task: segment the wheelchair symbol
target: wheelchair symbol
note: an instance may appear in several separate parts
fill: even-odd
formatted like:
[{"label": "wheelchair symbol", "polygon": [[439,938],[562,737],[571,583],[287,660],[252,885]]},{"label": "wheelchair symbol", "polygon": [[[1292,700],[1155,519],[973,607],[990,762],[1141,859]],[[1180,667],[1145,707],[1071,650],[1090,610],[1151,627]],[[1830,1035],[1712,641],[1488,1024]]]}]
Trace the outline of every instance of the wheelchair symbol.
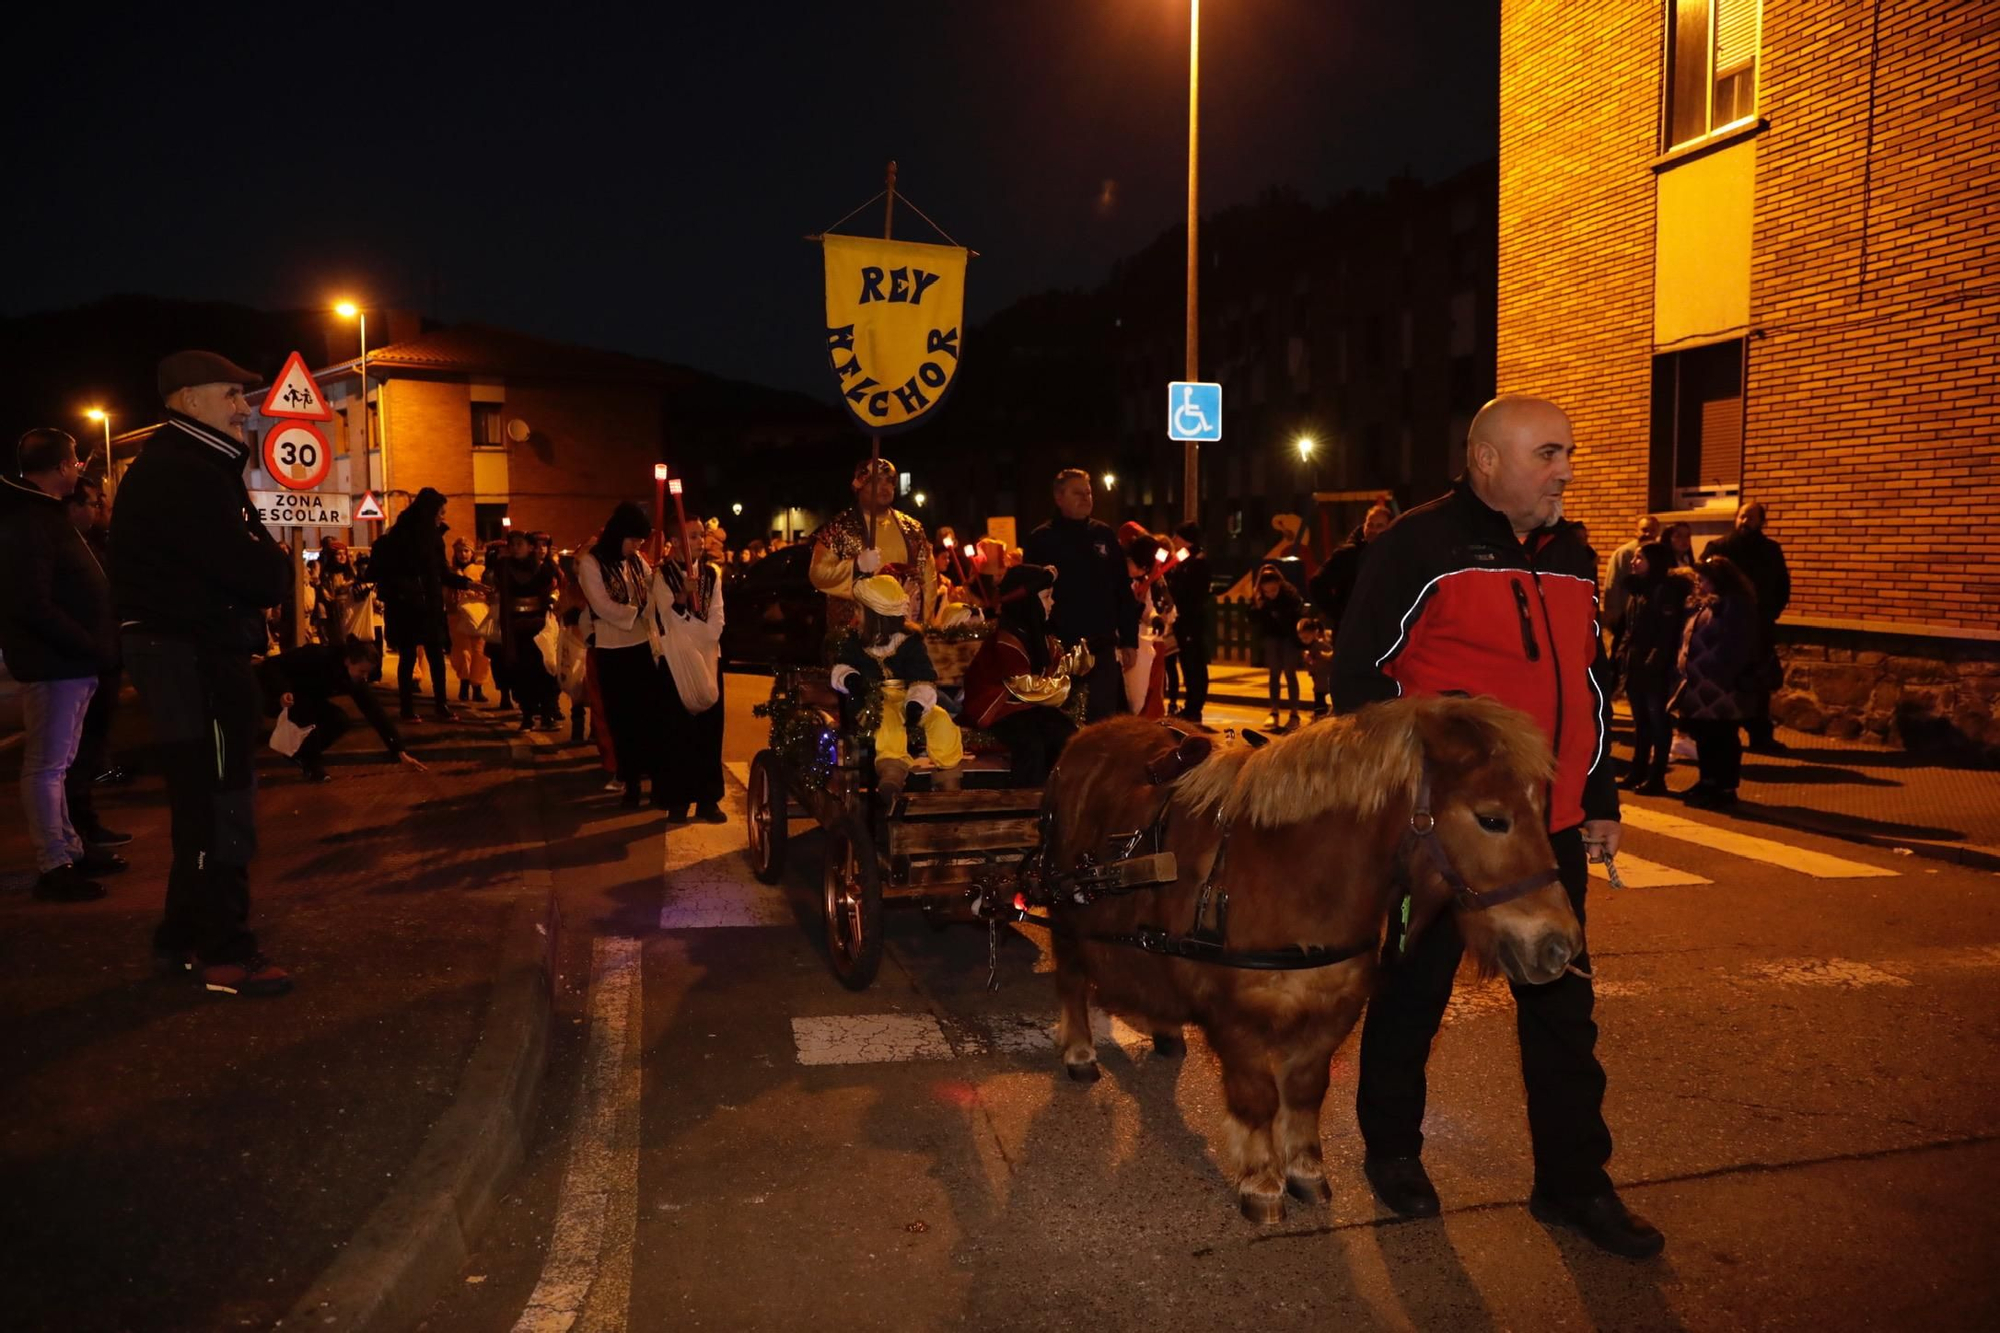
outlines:
[{"label": "wheelchair symbol", "polygon": [[1184,388],[1182,399],[1175,415],[1175,423],[1178,433],[1190,436],[1206,435],[1211,430],[1207,417],[1195,399],[1195,387],[1187,384]]},{"label": "wheelchair symbol", "polygon": [[1169,436],[1177,440],[1214,441],[1221,439],[1221,385],[1212,383],[1174,382],[1170,387],[1169,414]]}]

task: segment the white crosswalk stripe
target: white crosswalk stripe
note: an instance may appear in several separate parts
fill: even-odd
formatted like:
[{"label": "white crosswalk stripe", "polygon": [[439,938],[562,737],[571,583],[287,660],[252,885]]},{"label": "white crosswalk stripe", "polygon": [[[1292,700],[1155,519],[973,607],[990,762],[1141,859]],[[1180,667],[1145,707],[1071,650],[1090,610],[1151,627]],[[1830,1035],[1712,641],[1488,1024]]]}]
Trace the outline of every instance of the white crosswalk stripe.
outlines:
[{"label": "white crosswalk stripe", "polygon": [[[1709,878],[1642,858],[1632,853],[1620,851],[1615,858],[1615,864],[1624,886],[1632,889],[1688,885],[1704,885],[1714,883]],[[1593,861],[1588,867],[1592,878],[1608,881],[1609,877],[1604,866]]]},{"label": "white crosswalk stripe", "polygon": [[1898,870],[1874,866],[1688,819],[1683,816],[1628,804],[1622,811],[1622,820],[1628,826],[1823,879],[1896,877]]}]

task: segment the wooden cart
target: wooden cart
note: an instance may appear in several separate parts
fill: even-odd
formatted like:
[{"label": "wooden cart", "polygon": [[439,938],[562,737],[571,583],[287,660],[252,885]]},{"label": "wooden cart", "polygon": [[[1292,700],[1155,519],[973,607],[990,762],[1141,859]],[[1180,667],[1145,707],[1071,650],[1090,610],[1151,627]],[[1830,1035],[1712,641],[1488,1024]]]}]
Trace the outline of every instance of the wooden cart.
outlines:
[{"label": "wooden cart", "polygon": [[[834,974],[851,990],[869,987],[880,965],[885,907],[916,907],[934,924],[976,920],[972,905],[980,886],[1014,870],[1039,844],[1040,788],[1007,787],[1004,754],[979,754],[979,736],[969,732],[964,790],[930,791],[925,770],[919,767],[893,811],[876,818],[872,740],[854,724],[855,704],[831,689],[826,667],[778,666],[770,700],[756,710],[771,721],[771,744],[754,757],[748,780],[749,854],[755,875],[767,884],[783,877],[794,820],[811,819],[826,833],[821,876],[823,913],[829,958]],[[935,644],[932,655],[943,686],[956,685],[978,641]]]}]

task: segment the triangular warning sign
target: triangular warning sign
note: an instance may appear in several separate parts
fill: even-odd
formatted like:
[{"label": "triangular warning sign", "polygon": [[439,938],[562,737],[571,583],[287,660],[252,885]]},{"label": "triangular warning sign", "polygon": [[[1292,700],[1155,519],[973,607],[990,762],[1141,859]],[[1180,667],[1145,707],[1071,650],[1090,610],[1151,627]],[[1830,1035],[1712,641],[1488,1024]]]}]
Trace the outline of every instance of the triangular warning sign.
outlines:
[{"label": "triangular warning sign", "polygon": [[372,491],[367,491],[356,507],[353,516],[355,520],[381,520],[385,517],[383,511]]},{"label": "triangular warning sign", "polygon": [[261,411],[265,416],[320,421],[331,421],[333,414],[316,382],[308,370],[300,352],[293,351],[266,396]]}]

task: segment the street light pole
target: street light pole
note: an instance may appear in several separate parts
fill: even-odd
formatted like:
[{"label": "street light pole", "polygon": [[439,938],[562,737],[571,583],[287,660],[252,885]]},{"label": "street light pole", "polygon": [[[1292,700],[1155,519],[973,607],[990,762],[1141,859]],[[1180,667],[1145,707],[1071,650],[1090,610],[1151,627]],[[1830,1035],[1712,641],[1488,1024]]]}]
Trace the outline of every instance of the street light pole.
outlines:
[{"label": "street light pole", "polygon": [[[1200,0],[1190,0],[1188,173],[1187,200],[1186,318],[1185,335],[1186,360],[1185,377],[1188,382],[1199,382],[1198,309],[1199,243],[1198,202],[1199,198],[1198,143]],[[1188,440],[1183,447],[1183,517],[1189,523],[1199,519],[1199,444]]]},{"label": "street light pole", "polygon": [[[88,419],[101,423],[103,430],[103,441],[106,458],[106,470],[108,476],[111,463],[111,434],[109,426],[109,412],[100,408],[91,408],[85,413]],[[85,468],[89,465],[89,457],[85,461]]]}]

